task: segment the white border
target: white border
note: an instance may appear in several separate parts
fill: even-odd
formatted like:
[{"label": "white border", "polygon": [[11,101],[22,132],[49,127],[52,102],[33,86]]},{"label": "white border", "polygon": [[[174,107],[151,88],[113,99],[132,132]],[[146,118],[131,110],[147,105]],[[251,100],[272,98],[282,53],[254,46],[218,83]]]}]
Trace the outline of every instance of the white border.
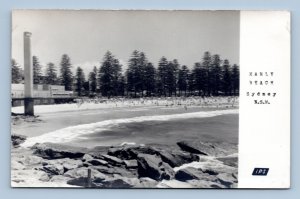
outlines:
[{"label": "white border", "polygon": [[[241,11],[240,20],[240,103],[239,130],[239,179],[238,188],[290,188],[290,13],[286,11]],[[251,86],[249,80],[254,78],[249,76],[249,72],[274,72],[274,77],[259,77],[258,80],[274,80],[274,86]],[[247,97],[245,93],[253,91],[276,92],[276,97],[265,98],[259,97]],[[255,167],[269,168],[269,173],[265,176],[253,176],[252,173]],[[258,105],[253,103],[253,98],[262,99],[269,99],[271,104]]]}]

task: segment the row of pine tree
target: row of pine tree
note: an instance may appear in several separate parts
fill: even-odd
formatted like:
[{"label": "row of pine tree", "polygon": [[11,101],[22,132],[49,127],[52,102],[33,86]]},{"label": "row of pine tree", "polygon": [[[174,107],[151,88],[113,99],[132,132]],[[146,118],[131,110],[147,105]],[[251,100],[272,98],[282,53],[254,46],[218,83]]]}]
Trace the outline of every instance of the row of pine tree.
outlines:
[{"label": "row of pine tree", "polygon": [[[119,61],[109,51],[105,54],[102,62],[100,68],[94,67],[86,79],[83,69],[79,66],[76,70],[76,74],[73,75],[70,57],[65,53],[62,57],[59,69],[59,76],[56,67],[52,62],[47,64],[45,73],[43,74],[42,69],[37,56],[33,56],[34,84],[57,84],[64,85],[66,90],[75,90],[79,96],[91,96],[100,95],[109,97],[114,96],[129,96],[133,97],[156,96],[187,96],[196,95],[200,96],[239,95],[239,67],[235,64],[231,65],[227,59],[222,60],[218,54],[213,55],[209,52],[205,52],[200,62],[195,63],[191,70],[185,65],[180,65],[176,59],[169,61],[164,56],[159,60],[157,68],[148,60],[145,53],[134,50],[128,62],[128,67],[124,73],[122,73],[122,66]],[[23,78],[23,73],[21,68],[13,58],[12,63],[12,83],[21,83]]]}]

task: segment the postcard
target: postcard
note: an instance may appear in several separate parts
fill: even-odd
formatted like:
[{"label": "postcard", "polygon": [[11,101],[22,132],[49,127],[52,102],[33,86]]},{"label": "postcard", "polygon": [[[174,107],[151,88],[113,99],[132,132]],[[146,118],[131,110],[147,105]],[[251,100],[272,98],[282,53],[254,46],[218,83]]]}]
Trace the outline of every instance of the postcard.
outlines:
[{"label": "postcard", "polygon": [[11,187],[100,188],[211,188],[215,189],[256,188],[290,188],[290,11],[189,10],[28,10],[12,10],[11,75]]}]

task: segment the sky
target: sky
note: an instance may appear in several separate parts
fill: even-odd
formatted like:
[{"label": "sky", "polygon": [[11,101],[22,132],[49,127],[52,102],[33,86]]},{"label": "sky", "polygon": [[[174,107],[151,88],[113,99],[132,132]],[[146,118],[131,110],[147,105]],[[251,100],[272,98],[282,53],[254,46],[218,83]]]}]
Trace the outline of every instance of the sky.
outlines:
[{"label": "sky", "polygon": [[239,64],[239,42],[240,22],[239,11],[139,11],[69,10],[14,10],[12,14],[12,56],[23,68],[23,32],[28,31],[32,33],[32,55],[36,55],[43,66],[52,61],[58,67],[63,54],[69,54],[74,71],[79,66],[83,68],[86,74],[90,72],[94,66],[99,67],[107,50],[110,50],[123,66],[123,70],[126,70],[128,60],[135,49],[145,53],[149,61],[153,63],[156,68],[160,58],[164,56],[169,60],[177,59],[181,65],[186,65],[191,69],[195,62],[200,62],[205,51],[209,51],[213,54],[219,54],[222,59],[227,59],[233,64]]}]

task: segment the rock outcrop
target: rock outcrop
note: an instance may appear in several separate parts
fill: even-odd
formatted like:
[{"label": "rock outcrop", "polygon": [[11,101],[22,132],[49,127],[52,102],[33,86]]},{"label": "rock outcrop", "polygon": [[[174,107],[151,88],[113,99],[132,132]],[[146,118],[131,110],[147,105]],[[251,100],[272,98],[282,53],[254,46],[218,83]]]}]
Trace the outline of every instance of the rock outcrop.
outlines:
[{"label": "rock outcrop", "polygon": [[[218,145],[196,141],[189,142],[183,141],[177,143],[180,148],[165,148],[150,146],[129,145],[113,147],[97,147],[89,149],[49,143],[37,144],[32,147],[33,155],[22,160],[22,164],[15,162],[11,163],[15,169],[24,169],[24,165],[30,165],[38,171],[44,172],[40,177],[40,181],[50,182],[57,181],[61,182],[64,181],[69,185],[76,186],[98,188],[119,188],[144,187],[148,188],[161,187],[172,187],[176,188],[180,187],[193,188],[223,188],[236,187],[237,183],[237,156],[226,156],[226,150]],[[192,165],[200,161],[202,165],[202,162],[211,161],[211,157],[218,166],[210,166],[211,162],[197,168],[192,167],[186,164],[192,163]]]},{"label": "rock outcrop", "polygon": [[58,144],[50,143],[44,143],[40,144],[36,144],[31,148],[34,150],[34,154],[43,158],[48,159],[52,159],[69,158],[73,159],[76,158],[80,158],[84,156],[87,149],[85,148],[75,147]]}]

